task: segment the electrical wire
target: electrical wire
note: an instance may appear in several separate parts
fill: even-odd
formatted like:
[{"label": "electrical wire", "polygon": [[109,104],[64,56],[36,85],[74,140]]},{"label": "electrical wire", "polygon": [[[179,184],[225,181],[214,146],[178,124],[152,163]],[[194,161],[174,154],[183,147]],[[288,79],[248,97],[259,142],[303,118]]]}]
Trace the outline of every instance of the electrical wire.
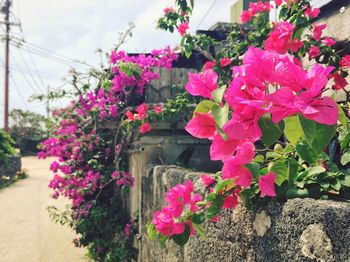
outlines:
[{"label": "electrical wire", "polygon": [[11,74],[10,76],[10,80],[15,88],[15,90],[16,90],[24,105],[27,110],[29,110],[28,103],[24,98],[22,94],[22,92],[20,92],[20,90],[16,82],[12,76]]},{"label": "electrical wire", "polygon": [[217,0],[214,0],[212,4],[207,11],[201,20],[196,28],[197,31],[200,26],[204,21],[207,17],[214,6],[216,4]]},{"label": "electrical wire", "polygon": [[16,68],[18,68],[18,69],[20,73],[28,84],[28,85],[34,92],[41,93],[44,91],[42,90],[38,87],[36,87],[31,83],[22,70],[19,66],[19,65],[14,55],[13,56],[11,52],[10,51],[10,55],[15,64]]}]

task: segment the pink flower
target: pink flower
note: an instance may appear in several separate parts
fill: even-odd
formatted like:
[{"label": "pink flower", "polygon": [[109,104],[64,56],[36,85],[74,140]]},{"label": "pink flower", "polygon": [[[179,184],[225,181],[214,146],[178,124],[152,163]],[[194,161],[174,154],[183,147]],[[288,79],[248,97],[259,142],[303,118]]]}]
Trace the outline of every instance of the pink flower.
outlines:
[{"label": "pink flower", "polygon": [[320,91],[315,92],[315,90],[311,89],[307,91],[301,92],[299,96],[294,95],[291,90],[287,88],[283,88],[278,90],[273,94],[269,95],[269,99],[272,103],[271,112],[272,116],[272,120],[277,123],[286,117],[294,115],[297,113],[301,113],[304,117],[308,119],[313,120],[319,123],[329,125],[333,125],[337,123],[338,115],[338,110],[335,101],[328,97],[320,97],[321,94]]},{"label": "pink flower", "polygon": [[339,65],[342,67],[348,67],[350,70],[350,55],[346,55],[340,60]]},{"label": "pink flower", "polygon": [[312,19],[317,17],[320,13],[320,9],[318,8],[307,8],[304,13],[304,15]]},{"label": "pink flower", "polygon": [[204,186],[207,187],[211,185],[216,181],[215,178],[209,175],[204,174],[204,175],[201,176],[201,179]]},{"label": "pink flower", "polygon": [[144,134],[151,131],[152,129],[151,125],[150,124],[145,122],[146,123],[144,123],[140,126],[139,131],[141,134]]},{"label": "pink flower", "polygon": [[208,61],[204,64],[203,69],[203,71],[210,70],[208,69],[213,69],[215,67],[216,63],[215,61]]},{"label": "pink flower", "polygon": [[191,95],[196,96],[201,96],[212,99],[211,98],[211,94],[218,86],[217,82],[218,78],[218,75],[211,69],[209,69],[201,73],[190,73],[188,74],[189,78],[189,82],[186,84],[185,88]]},{"label": "pink flower", "polygon": [[339,73],[336,73],[332,75],[332,77],[334,81],[334,85],[332,85],[332,88],[335,90],[340,90],[345,88],[348,84],[348,83],[345,78],[341,77]]},{"label": "pink flower", "polygon": [[326,24],[322,24],[318,25],[314,23],[313,26],[313,38],[317,41],[319,41],[320,40],[322,35],[322,31],[326,28]]},{"label": "pink flower", "polygon": [[221,67],[225,67],[231,64],[231,59],[230,59],[226,57],[222,58],[220,60],[220,65]]},{"label": "pink flower", "polygon": [[182,234],[184,232],[185,228],[185,223],[174,223],[173,226],[172,230],[172,234]]},{"label": "pink flower", "polygon": [[118,110],[117,106],[113,105],[112,104],[109,108],[109,112],[111,117],[116,117],[118,114]]},{"label": "pink flower", "polygon": [[236,178],[235,183],[243,187],[249,187],[251,183],[252,179],[252,175],[249,169],[243,166],[249,163],[253,160],[255,153],[255,148],[253,144],[249,142],[246,142],[237,148],[236,154],[230,159],[224,162],[224,165],[222,171],[222,179],[231,179]]},{"label": "pink flower", "polygon": [[132,122],[136,120],[135,116],[134,115],[131,111],[128,111],[125,113],[127,117],[127,121]]},{"label": "pink flower", "polygon": [[234,195],[230,195],[226,197],[225,196],[224,202],[222,208],[227,209],[231,209],[235,207],[238,203],[238,199],[237,195],[233,194]]},{"label": "pink flower", "polygon": [[276,194],[274,185],[276,177],[276,176],[274,173],[270,172],[268,174],[259,178],[258,185],[261,192],[261,197],[268,196],[274,197]]},{"label": "pink flower", "polygon": [[320,55],[320,53],[321,53],[319,48],[316,46],[312,46],[309,50],[308,54],[309,54],[310,59],[312,59]]},{"label": "pink flower", "polygon": [[257,141],[263,135],[260,128],[258,122],[262,116],[265,112],[264,108],[263,110],[256,107],[245,105],[247,106],[241,105],[243,106],[236,107],[232,117],[223,127],[224,132],[229,136],[229,138],[238,140],[247,139],[254,141]]},{"label": "pink flower", "polygon": [[51,163],[50,168],[51,171],[56,173],[58,170],[58,169],[60,166],[58,162],[55,161]]},{"label": "pink flower", "polygon": [[284,21],[278,23],[270,34],[265,43],[265,49],[268,50],[273,50],[281,54],[285,54],[288,50],[290,48],[289,43],[291,40],[295,27],[294,25],[286,21]]},{"label": "pink flower", "polygon": [[183,23],[178,26],[178,32],[179,32],[181,36],[184,36],[189,28],[189,22],[187,21]]},{"label": "pink flower", "polygon": [[289,48],[292,52],[297,53],[299,49],[303,46],[304,43],[298,39],[292,39],[294,40],[290,40],[289,43]]},{"label": "pink flower", "polygon": [[241,20],[243,24],[244,24],[250,21],[253,15],[252,14],[249,10],[245,10],[241,13],[240,18]]},{"label": "pink flower", "polygon": [[163,211],[159,212],[155,212],[153,218],[152,222],[155,226],[156,230],[162,234],[162,235],[167,236],[171,234],[172,232],[172,228],[174,224],[173,217],[169,214],[166,212],[161,212]]},{"label": "pink flower", "polygon": [[322,40],[322,43],[328,46],[332,46],[336,44],[336,42],[333,38],[327,37],[326,38]]},{"label": "pink flower", "polygon": [[142,103],[136,110],[136,111],[138,114],[138,119],[145,119],[147,116],[148,106],[144,103]]},{"label": "pink flower", "polygon": [[276,5],[277,7],[281,5],[283,1],[284,0],[275,0]]},{"label": "pink flower", "polygon": [[191,119],[187,125],[186,124],[185,130],[193,136],[199,138],[212,138],[215,134],[217,132],[216,128],[216,124],[213,118],[210,114],[199,113],[195,113],[195,117]]},{"label": "pink flower", "polygon": [[131,223],[127,223],[126,226],[125,225],[123,232],[124,230],[124,235],[127,237],[129,237],[131,232],[132,224]]},{"label": "pink flower", "polygon": [[155,107],[154,105],[153,111],[158,115],[162,113],[163,111],[163,106],[161,105],[156,105]]},{"label": "pink flower", "polygon": [[235,151],[235,150],[239,144],[239,141],[234,139],[228,139],[225,141],[220,134],[217,134],[214,138],[210,148],[210,159],[213,160],[224,160],[232,157],[232,156]]},{"label": "pink flower", "polygon": [[170,13],[174,13],[175,11],[173,7],[168,7],[163,10],[163,11],[165,15],[169,14]]},{"label": "pink flower", "polygon": [[215,223],[219,222],[220,218],[220,215],[216,215],[211,221],[214,223]]}]

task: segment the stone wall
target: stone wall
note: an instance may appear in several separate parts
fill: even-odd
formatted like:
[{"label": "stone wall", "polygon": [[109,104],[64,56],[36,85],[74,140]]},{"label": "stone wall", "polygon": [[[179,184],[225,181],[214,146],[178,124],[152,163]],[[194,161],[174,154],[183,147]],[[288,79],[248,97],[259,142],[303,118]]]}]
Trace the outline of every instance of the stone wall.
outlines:
[{"label": "stone wall", "polygon": [[166,191],[171,187],[188,179],[194,180],[196,187],[199,191],[203,190],[199,178],[202,173],[198,173],[175,166],[155,166],[149,168],[141,180],[142,192],[139,199],[141,236],[138,244],[139,252],[139,261],[148,262],[196,261],[201,262],[231,261],[235,262],[258,261],[264,262],[293,261],[321,261],[325,262],[350,261],[350,211],[350,204],[346,203],[308,199],[292,199],[285,203],[271,203],[265,210],[254,213],[241,206],[225,212],[218,224],[210,223],[205,226],[208,232],[209,239],[205,241],[194,236],[182,249],[171,242],[167,243],[165,247],[161,247],[158,242],[148,240],[146,232],[146,223],[151,220],[153,212],[160,209]]},{"label": "stone wall", "polygon": [[21,156],[19,155],[15,155],[17,156],[13,156],[9,157],[8,162],[7,164],[0,164],[0,179],[5,176],[7,176],[11,177],[15,176],[17,172],[21,170]]}]

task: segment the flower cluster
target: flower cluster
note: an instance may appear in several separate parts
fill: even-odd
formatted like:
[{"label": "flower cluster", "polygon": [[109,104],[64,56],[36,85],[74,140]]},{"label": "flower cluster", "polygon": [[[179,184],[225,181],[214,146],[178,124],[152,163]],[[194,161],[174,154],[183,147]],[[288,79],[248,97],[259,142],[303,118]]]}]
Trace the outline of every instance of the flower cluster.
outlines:
[{"label": "flower cluster", "polygon": [[165,48],[166,49],[153,50],[150,55],[143,54],[132,56],[134,55],[129,55],[123,51],[112,51],[110,57],[110,61],[112,65],[112,69],[114,74],[113,82],[113,86],[112,91],[119,92],[123,95],[127,95],[124,93],[127,92],[124,87],[135,87],[136,94],[143,94],[145,85],[150,81],[158,78],[158,73],[153,72],[152,68],[158,67],[158,68],[162,67],[168,69],[172,68],[172,62],[176,60],[178,56],[174,50],[169,47]]},{"label": "flower cluster", "polygon": [[170,189],[167,193],[165,200],[169,205],[164,206],[162,210],[154,214],[153,224],[154,224],[157,230],[165,236],[170,236],[178,234],[182,234],[185,230],[186,223],[190,228],[191,234],[194,234],[194,229],[193,229],[191,221],[182,221],[178,218],[184,214],[191,212],[195,212],[199,210],[197,203],[202,200],[201,196],[198,194],[194,194],[194,189],[192,181],[188,180],[182,185],[178,185]]},{"label": "flower cluster", "polygon": [[[184,204],[166,196],[167,205],[154,214],[154,218],[149,226],[149,231],[161,240],[172,239],[179,244],[184,244],[193,233],[204,234],[200,224],[207,218],[214,222],[218,222],[220,210],[224,208],[235,208],[239,197],[247,204],[265,203],[270,198],[277,196],[282,199],[299,196],[328,197],[330,187],[323,184],[327,177],[329,158],[323,150],[335,136],[337,124],[341,121],[345,129],[348,125],[343,110],[331,96],[324,95],[333,80],[333,90],[343,89],[347,84],[345,77],[350,67],[350,58],[348,54],[342,58],[333,49],[336,43],[335,39],[322,36],[326,24],[312,24],[312,20],[320,14],[319,8],[312,8],[307,0],[293,1],[284,1],[278,0],[275,6],[281,6],[280,21],[272,24],[266,23],[265,14],[259,15],[264,12],[269,12],[272,7],[269,2],[250,3],[250,8],[242,13],[241,20],[246,23],[253,19],[252,27],[248,32],[248,36],[239,34],[245,29],[237,25],[237,31],[230,35],[239,47],[227,48],[203,66],[202,72],[189,74],[185,88],[190,95],[205,98],[197,106],[192,118],[185,127],[186,131],[194,137],[211,140],[210,159],[223,161],[223,169],[214,176],[204,174],[201,179],[206,189],[205,196],[197,196],[196,208],[191,209],[191,197],[196,195],[193,190],[185,191],[188,182],[171,188],[168,194],[172,195],[176,192],[187,192],[186,196],[179,194],[177,199],[186,200]],[[345,175],[331,163],[339,176],[339,185],[349,187],[345,180]],[[315,59],[307,69],[303,67],[302,62],[304,58]],[[314,196],[308,186],[317,184],[319,194]],[[241,43],[236,39],[249,39],[245,42]],[[314,168],[320,170],[318,174],[312,173]],[[189,46],[185,43],[183,47],[186,51]],[[179,242],[178,235],[185,241]],[[251,37],[258,37],[257,42]]]},{"label": "flower cluster", "polygon": [[[170,69],[177,55],[173,49],[168,47],[160,50],[154,50],[148,55],[129,55],[122,51],[113,51],[109,57],[110,61],[110,68],[102,70],[99,86],[95,90],[87,89],[77,95],[77,99],[73,100],[67,108],[55,111],[55,117],[60,119],[53,128],[53,136],[42,142],[38,158],[56,157],[55,161],[51,163],[50,168],[54,175],[50,182],[49,186],[53,191],[52,198],[62,196],[72,200],[72,206],[70,211],[72,220],[69,224],[81,235],[80,244],[89,246],[90,255],[99,260],[110,253],[125,247],[127,240],[115,241],[115,237],[118,233],[125,238],[132,239],[130,219],[126,214],[120,200],[121,194],[127,193],[134,184],[134,177],[127,170],[127,156],[125,152],[125,135],[130,131],[129,127],[131,123],[136,124],[142,134],[151,131],[151,127],[147,120],[151,114],[159,114],[163,111],[161,105],[152,106],[152,113],[149,109],[149,106],[143,103],[136,108],[135,113],[129,110],[129,99],[135,94],[142,96],[146,85],[151,81],[159,77],[154,71],[155,68],[163,68]],[[99,231],[104,232],[108,227],[117,230],[107,234],[90,236],[89,232]],[[122,131],[110,128],[116,124]],[[129,254],[131,249],[122,256]]]},{"label": "flower cluster", "polygon": [[242,12],[240,17],[242,22],[245,23],[249,22],[255,15],[264,12],[269,12],[271,8],[271,4],[269,2],[265,2],[259,1],[257,3],[251,2],[249,4],[249,9]]}]

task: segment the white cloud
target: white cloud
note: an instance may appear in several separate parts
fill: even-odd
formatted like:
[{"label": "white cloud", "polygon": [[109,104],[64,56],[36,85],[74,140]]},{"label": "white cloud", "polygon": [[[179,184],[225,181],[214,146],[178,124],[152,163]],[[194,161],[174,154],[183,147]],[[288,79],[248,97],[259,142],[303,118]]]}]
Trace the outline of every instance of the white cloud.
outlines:
[{"label": "white cloud", "polygon": [[[98,57],[94,52],[98,48],[108,51],[116,42],[118,38],[118,32],[124,31],[128,26],[128,21],[133,21],[136,25],[133,38],[126,44],[122,48],[130,52],[140,52],[149,51],[154,48],[161,48],[168,44],[175,45],[179,43],[180,37],[176,33],[172,34],[155,29],[157,20],[165,6],[172,6],[173,0],[134,0],[130,1],[120,0],[14,0],[13,13],[21,20],[27,41],[69,57],[85,60],[92,64],[98,64]],[[30,55],[23,49],[22,54],[15,48],[11,46],[11,51],[17,62],[18,66],[11,59],[12,71],[12,78],[17,82],[17,90],[11,81],[10,108],[26,108],[26,106],[19,93],[26,99],[35,92],[26,81],[18,68],[19,66],[29,81],[34,82],[26,66],[30,67],[31,73],[39,84],[41,89],[45,89],[47,85],[58,86],[62,78],[67,72],[70,67],[33,55],[36,65],[41,73],[45,86],[43,86],[36,77],[37,73],[32,62]],[[235,0],[218,0],[199,28],[204,29],[218,21],[228,21],[230,4]],[[213,2],[212,0],[197,0],[192,20],[190,26],[193,33]],[[41,113],[45,113],[45,106],[40,104],[29,104],[27,107]],[[0,128],[3,123],[3,89],[0,88]],[[0,72],[0,87],[3,87],[3,76]],[[20,34],[18,28],[13,27],[13,33]],[[22,58],[23,54],[25,63]]]}]

